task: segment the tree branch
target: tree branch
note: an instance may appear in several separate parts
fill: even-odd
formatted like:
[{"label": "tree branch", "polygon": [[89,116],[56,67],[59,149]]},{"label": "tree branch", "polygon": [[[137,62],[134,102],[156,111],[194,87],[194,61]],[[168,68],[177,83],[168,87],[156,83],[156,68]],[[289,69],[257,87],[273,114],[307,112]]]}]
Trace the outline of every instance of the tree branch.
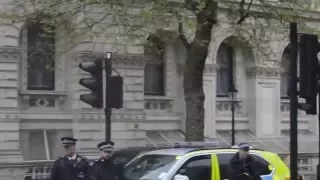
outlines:
[{"label": "tree branch", "polygon": [[179,22],[178,23],[178,29],[179,37],[186,48],[187,49],[191,48],[190,47],[190,44],[187,39],[183,31],[183,25],[182,18],[180,14],[178,14],[177,17]]},{"label": "tree branch", "polygon": [[240,18],[237,22],[237,24],[240,24],[245,21],[246,18],[249,17],[250,13],[249,13],[251,6],[253,2],[253,0],[250,0],[250,2],[247,6],[247,7],[246,11],[244,8],[245,2],[245,0],[241,0],[239,9],[240,13]]},{"label": "tree branch", "polygon": [[216,24],[217,22],[217,2],[216,2],[212,0],[206,0],[206,2],[204,10],[206,14],[206,18],[209,23],[212,24]]}]

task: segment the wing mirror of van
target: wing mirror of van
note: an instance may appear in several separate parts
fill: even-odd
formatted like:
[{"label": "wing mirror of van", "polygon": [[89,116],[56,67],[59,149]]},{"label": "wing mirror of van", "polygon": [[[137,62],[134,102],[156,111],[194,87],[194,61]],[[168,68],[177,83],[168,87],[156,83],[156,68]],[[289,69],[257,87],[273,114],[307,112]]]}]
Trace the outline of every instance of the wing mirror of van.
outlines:
[{"label": "wing mirror of van", "polygon": [[268,165],[268,168],[271,173],[274,169],[275,168],[271,165]]},{"label": "wing mirror of van", "polygon": [[271,174],[275,169],[276,168],[271,165],[268,165],[268,168]]},{"label": "wing mirror of van", "polygon": [[137,172],[141,172],[142,171],[142,167],[139,165],[137,166],[131,171],[136,173]]},{"label": "wing mirror of van", "polygon": [[188,176],[179,174],[178,174],[174,176],[174,180],[189,180]]},{"label": "wing mirror of van", "polygon": [[178,170],[178,174],[182,175],[186,175],[186,169],[183,168]]}]

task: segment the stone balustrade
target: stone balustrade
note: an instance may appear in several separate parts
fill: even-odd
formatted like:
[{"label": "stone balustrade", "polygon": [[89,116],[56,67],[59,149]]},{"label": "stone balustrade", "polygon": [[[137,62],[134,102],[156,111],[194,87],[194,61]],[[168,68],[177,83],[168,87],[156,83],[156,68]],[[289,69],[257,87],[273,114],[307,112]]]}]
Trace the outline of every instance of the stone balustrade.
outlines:
[{"label": "stone balustrade", "polygon": [[[231,114],[231,110],[232,104],[231,100],[228,98],[217,98],[216,103],[216,113],[219,114]],[[240,114],[244,113],[243,105],[243,101],[237,100],[235,100],[234,103],[235,108],[235,112],[236,114]]]},{"label": "stone balustrade", "polygon": [[[280,105],[281,113],[287,115],[289,115],[290,111],[290,99],[281,99]],[[298,114],[299,116],[303,116],[307,114],[303,111],[299,109],[298,110]],[[299,100],[299,103],[303,103],[303,101]]]},{"label": "stone balustrade", "polygon": [[281,99],[280,108],[282,113],[286,113],[290,112],[290,100],[288,99]]},{"label": "stone balustrade", "polygon": [[0,179],[3,180],[47,180],[49,176],[51,168],[53,161],[41,160],[37,160],[39,161],[30,161],[16,162],[4,163],[0,163]]},{"label": "stone balustrade", "polygon": [[160,97],[147,96],[146,98],[145,96],[145,110],[159,111],[163,111],[170,112],[172,111],[173,104],[173,100],[172,98]]},{"label": "stone balustrade", "polygon": [[56,92],[36,91],[22,91],[18,93],[20,94],[22,105],[21,103],[22,109],[26,110],[32,108],[47,108],[63,110],[65,109],[65,101],[68,95],[64,92]]}]

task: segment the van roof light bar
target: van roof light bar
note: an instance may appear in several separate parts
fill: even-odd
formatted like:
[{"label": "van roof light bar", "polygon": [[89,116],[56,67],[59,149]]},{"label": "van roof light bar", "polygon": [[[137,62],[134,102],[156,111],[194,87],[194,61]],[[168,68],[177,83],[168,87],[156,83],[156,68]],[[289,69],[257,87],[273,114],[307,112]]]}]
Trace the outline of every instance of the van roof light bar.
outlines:
[{"label": "van roof light bar", "polygon": [[[235,146],[231,146],[231,148],[235,149],[239,149],[239,146],[237,145],[233,145]],[[254,147],[253,146],[249,146],[250,149],[254,149]]]},{"label": "van roof light bar", "polygon": [[201,148],[206,147],[219,147],[219,143],[215,142],[177,142],[175,143],[174,143],[173,147],[176,148],[196,148],[203,147]]}]

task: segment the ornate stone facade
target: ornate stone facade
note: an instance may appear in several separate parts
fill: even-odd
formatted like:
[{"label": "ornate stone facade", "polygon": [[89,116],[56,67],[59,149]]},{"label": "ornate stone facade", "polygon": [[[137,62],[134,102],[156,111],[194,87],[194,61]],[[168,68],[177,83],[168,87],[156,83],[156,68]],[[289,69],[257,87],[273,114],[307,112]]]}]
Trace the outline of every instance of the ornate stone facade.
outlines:
[{"label": "ornate stone facade", "polygon": [[[21,32],[7,29],[3,34],[17,32],[0,43],[0,155],[0,160],[9,161],[17,161],[29,158],[25,158],[26,151],[32,151],[29,146],[35,146],[41,142],[48,148],[51,144],[54,150],[57,146],[58,137],[70,133],[79,139],[79,152],[89,156],[97,153],[96,144],[104,138],[104,116],[103,111],[93,109],[79,100],[79,95],[88,92],[78,84],[79,79],[88,76],[77,67],[80,62],[90,61],[96,57],[104,57],[108,49],[87,51],[88,46],[84,43],[56,59],[55,80],[55,89],[49,91],[27,90],[27,47],[26,32],[22,27]],[[117,147],[136,146],[143,146],[148,144],[150,138],[148,134],[153,131],[175,131],[182,136],[180,132],[185,131],[185,107],[183,89],[183,68],[185,53],[178,40],[172,38],[165,38],[165,96],[144,96],[144,70],[147,57],[143,55],[143,47],[127,46],[128,52],[113,52],[113,67],[124,79],[124,108],[119,110],[113,110],[112,119],[112,136],[116,143]],[[243,47],[235,47],[235,83],[239,92],[235,97],[235,118],[237,131],[250,131],[254,136],[264,138],[280,137],[283,130],[288,130],[288,101],[280,98],[281,55],[284,48],[274,48],[289,43],[287,38],[286,42],[280,41],[273,42],[271,47],[277,50],[276,55],[277,59],[266,62],[262,61],[255,49],[243,49]],[[205,114],[205,136],[212,139],[218,137],[217,132],[222,131],[230,131],[231,111],[231,99],[227,96],[221,97],[217,96],[217,86],[220,66],[217,62],[218,49],[222,42],[230,37],[238,35],[231,31],[226,33],[224,29],[226,25],[222,23],[215,27],[204,72]],[[299,127],[303,130],[310,129],[315,133],[316,121],[315,117],[299,113]],[[46,159],[52,159],[51,155],[57,152],[45,152]],[[34,141],[39,134],[44,141]],[[32,135],[35,131],[41,133]],[[0,27],[4,30],[8,27]]]}]

